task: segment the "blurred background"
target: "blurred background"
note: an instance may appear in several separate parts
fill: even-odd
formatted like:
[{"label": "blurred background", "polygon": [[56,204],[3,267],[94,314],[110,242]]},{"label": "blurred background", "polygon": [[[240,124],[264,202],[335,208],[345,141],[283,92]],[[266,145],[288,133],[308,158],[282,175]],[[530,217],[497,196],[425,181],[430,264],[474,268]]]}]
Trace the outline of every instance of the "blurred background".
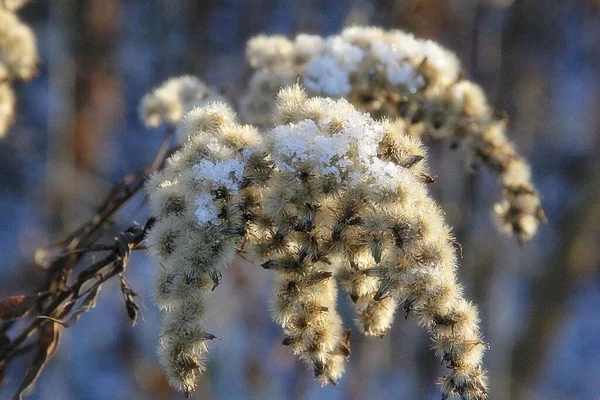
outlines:
[{"label": "blurred background", "polygon": [[[496,231],[489,212],[500,191],[494,177],[484,169],[470,173],[464,168],[463,153],[450,150],[447,142],[430,146],[432,172],[440,177],[432,188],[465,250],[459,273],[467,296],[479,305],[483,332],[491,347],[484,360],[490,376],[491,399],[600,399],[600,0],[304,0],[182,0],[158,1],[126,0],[36,0],[19,14],[37,33],[42,60],[37,78],[18,86],[18,122],[0,144],[0,297],[35,292],[44,272],[32,262],[35,249],[64,236],[91,216],[117,179],[151,163],[164,131],[144,129],[138,120],[137,107],[142,95],[169,77],[193,73],[234,98],[240,93],[250,73],[243,57],[246,39],[257,33],[278,33],[292,36],[298,32],[332,35],[351,23],[403,29],[440,42],[458,53],[468,77],[484,86],[492,104],[510,114],[509,135],[530,161],[549,221],[525,249]],[[201,377],[195,399],[439,399],[434,381],[446,371],[429,350],[429,339],[413,318],[398,314],[393,330],[383,339],[362,337],[353,329],[353,353],[340,386],[322,388],[281,342],[281,329],[270,321],[267,304],[271,294],[269,272],[239,261],[225,272],[223,283],[211,298],[210,331],[223,340],[211,342],[207,373]],[[84,315],[76,325],[64,331],[60,347],[39,380],[31,399],[147,399],[184,398],[169,389],[155,355],[160,317],[150,296],[154,266],[142,252],[136,252],[125,275],[142,300],[143,320],[131,328],[116,279],[103,287],[96,309]],[[138,197],[118,215],[114,232],[147,217]],[[21,360],[10,367],[7,381],[0,389],[0,399],[10,398],[27,366]],[[339,306],[347,322],[352,321],[352,306],[341,296]]]}]

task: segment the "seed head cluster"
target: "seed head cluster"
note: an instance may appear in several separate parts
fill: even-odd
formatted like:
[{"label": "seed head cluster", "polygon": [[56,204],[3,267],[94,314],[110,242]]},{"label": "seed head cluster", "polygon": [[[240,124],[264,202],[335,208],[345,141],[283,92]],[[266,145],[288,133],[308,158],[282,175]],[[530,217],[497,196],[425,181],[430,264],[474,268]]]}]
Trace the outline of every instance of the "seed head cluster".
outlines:
[{"label": "seed head cluster", "polygon": [[197,107],[213,102],[225,100],[217,91],[209,87],[201,80],[193,76],[186,75],[169,79],[153,91],[144,96],[141,103],[139,112],[142,120],[147,127],[156,127],[164,123],[172,125],[176,125],[181,122],[184,114]]},{"label": "seed head cluster", "polygon": [[[322,384],[336,384],[344,372],[345,363],[350,355],[349,332],[337,311],[338,287],[344,290],[356,306],[356,324],[365,335],[383,336],[390,329],[397,306],[414,313],[430,335],[436,355],[447,364],[450,372],[439,380],[444,398],[457,393],[464,399],[483,399],[487,397],[486,378],[481,362],[485,347],[479,332],[477,309],[463,297],[455,276],[456,262],[454,239],[441,211],[429,195],[426,185],[431,182],[420,138],[409,136],[403,120],[375,122],[368,114],[358,111],[347,100],[310,97],[297,85],[279,92],[270,129],[260,135],[255,127],[239,125],[232,110],[223,103],[212,103],[185,114],[181,129],[189,135],[184,147],[169,159],[164,170],[154,175],[148,184],[152,212],[157,221],[146,239],[152,256],[161,264],[156,282],[156,299],[165,314],[159,349],[160,359],[172,385],[191,394],[197,374],[203,370],[207,341],[215,337],[203,326],[204,297],[218,286],[223,268],[240,252],[275,274],[275,289],[271,306],[272,318],[284,328],[284,343],[311,369]],[[273,58],[286,49],[272,47]]]},{"label": "seed head cluster", "polygon": [[459,61],[454,54],[433,41],[417,39],[413,35],[397,30],[386,31],[371,27],[351,27],[336,35],[325,38],[313,35],[300,34],[293,41],[281,36],[258,36],[251,39],[246,47],[247,58],[254,71],[247,92],[240,103],[243,120],[268,127],[269,121],[265,117],[274,111],[276,93],[280,88],[292,84],[297,78],[313,94],[336,98],[344,97],[361,110],[369,112],[373,118],[401,119],[408,135],[434,139],[449,139],[454,143],[464,145],[469,155],[469,163],[482,162],[500,177],[504,198],[494,207],[500,227],[508,234],[515,234],[522,244],[531,239],[545,218],[538,194],[531,181],[529,167],[506,136],[506,120],[495,115],[482,90],[477,84],[464,79]]},{"label": "seed head cluster", "polygon": [[146,239],[150,254],[160,265],[155,284],[156,301],[164,313],[159,349],[159,357],[171,384],[188,395],[194,390],[196,375],[204,369],[204,359],[207,349],[206,342],[216,337],[207,332],[204,323],[204,297],[218,286],[223,268],[233,260],[238,245],[244,233],[246,216],[244,207],[247,196],[252,196],[244,187],[244,172],[247,161],[242,150],[253,147],[258,140],[258,133],[254,128],[237,124],[232,110],[223,103],[211,103],[203,108],[197,108],[188,113],[182,123],[188,136],[183,148],[170,158],[163,170],[153,175],[147,184],[151,210],[156,222]]},{"label": "seed head cluster", "polygon": [[9,127],[14,123],[15,115],[15,95],[11,82],[17,79],[28,80],[32,78],[35,73],[38,60],[37,44],[33,31],[19,19],[15,12],[29,1],[20,0],[5,0],[0,2],[0,138],[4,136]]}]

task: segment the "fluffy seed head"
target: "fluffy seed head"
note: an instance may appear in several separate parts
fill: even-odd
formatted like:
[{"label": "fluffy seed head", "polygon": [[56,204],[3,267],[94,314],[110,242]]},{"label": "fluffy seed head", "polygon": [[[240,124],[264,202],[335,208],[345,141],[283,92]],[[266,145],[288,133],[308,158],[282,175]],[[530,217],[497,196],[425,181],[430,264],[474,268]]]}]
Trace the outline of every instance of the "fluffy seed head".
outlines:
[{"label": "fluffy seed head", "polygon": [[[322,38],[300,34],[292,41],[279,36],[270,38],[263,35],[250,40],[247,53],[251,66],[258,68],[250,82],[248,91],[241,99],[242,108],[248,110],[256,105],[261,112],[246,112],[242,114],[247,121],[265,126],[270,122],[266,117],[277,107],[276,124],[292,122],[287,109],[276,103],[275,96],[278,90],[297,77],[310,93],[334,98],[345,97],[360,109],[376,117],[387,117],[404,125],[406,133],[411,136],[422,136],[428,139],[450,139],[455,143],[462,142],[468,150],[468,162],[482,162],[499,176],[503,186],[504,199],[494,208],[500,219],[499,225],[504,232],[516,235],[520,242],[524,243],[531,239],[540,223],[545,220],[538,196],[532,183],[525,163],[506,136],[506,123],[495,116],[482,89],[478,85],[462,78],[460,62],[454,54],[433,41],[420,39],[399,30],[386,31],[370,27],[349,27],[340,34]],[[516,218],[511,213],[518,208],[512,195],[516,186],[526,186],[536,198],[537,207],[532,211],[519,211]],[[308,116],[308,110],[303,111],[302,116],[319,119],[320,110],[312,109],[314,115]],[[516,159],[521,164],[517,167],[512,165]],[[422,178],[432,180],[427,175]]]},{"label": "fluffy seed head", "polygon": [[183,76],[169,79],[160,86],[144,96],[139,108],[140,117],[146,126],[151,127],[156,127],[163,123],[174,125],[178,124],[182,119],[184,114],[196,107],[215,101],[223,101],[223,97],[213,89],[208,87],[204,82],[193,76]]}]

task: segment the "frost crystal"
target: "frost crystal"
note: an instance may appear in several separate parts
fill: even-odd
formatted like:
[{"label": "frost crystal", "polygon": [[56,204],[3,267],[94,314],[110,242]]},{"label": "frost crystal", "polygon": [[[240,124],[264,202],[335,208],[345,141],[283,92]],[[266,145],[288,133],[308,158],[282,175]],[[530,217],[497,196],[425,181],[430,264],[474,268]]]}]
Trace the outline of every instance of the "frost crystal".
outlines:
[{"label": "frost crystal", "polygon": [[311,107],[330,111],[318,123],[308,119],[274,128],[267,137],[273,142],[272,155],[276,166],[282,171],[293,172],[308,167],[311,171],[330,176],[338,180],[347,181],[351,188],[361,183],[365,182],[386,190],[394,190],[398,180],[402,180],[405,169],[393,163],[378,158],[378,147],[384,135],[384,129],[382,125],[374,122],[368,115],[356,111],[346,100],[316,99],[310,101]]},{"label": "frost crystal", "polygon": [[197,218],[199,223],[203,224],[208,223],[217,223],[218,219],[217,213],[218,211],[210,194],[203,194],[195,197],[194,202],[196,206],[195,215]]},{"label": "frost crystal", "polygon": [[323,93],[332,96],[337,97],[345,95],[349,93],[351,89],[348,72],[342,66],[335,58],[328,56],[323,56],[313,60],[307,65],[304,77],[304,82],[305,86],[316,93]]},{"label": "frost crystal", "polygon": [[239,189],[239,183],[242,179],[245,165],[241,162],[236,160],[229,160],[214,162],[207,160],[203,160],[192,167],[193,170],[196,174],[197,179],[206,181],[211,184],[212,189],[216,190],[223,187],[233,193],[237,193]]}]

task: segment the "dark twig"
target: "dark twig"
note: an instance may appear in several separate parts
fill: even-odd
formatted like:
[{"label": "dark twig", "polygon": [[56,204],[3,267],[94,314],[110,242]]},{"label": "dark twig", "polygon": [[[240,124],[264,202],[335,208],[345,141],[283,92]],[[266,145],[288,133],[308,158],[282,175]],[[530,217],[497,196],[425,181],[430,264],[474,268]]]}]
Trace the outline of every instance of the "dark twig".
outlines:
[{"label": "dark twig", "polygon": [[[134,224],[119,234],[110,245],[98,243],[105,235],[118,211],[130,200],[140,192],[150,174],[163,166],[168,156],[177,149],[170,146],[174,131],[169,128],[150,166],[128,175],[116,183],[90,220],[84,223],[64,239],[53,244],[36,254],[36,260],[47,272],[48,277],[36,296],[14,296],[0,301],[0,382],[7,365],[16,358],[34,351],[35,355],[14,398],[19,398],[32,387],[50,358],[58,346],[61,329],[70,327],[77,322],[83,314],[94,308],[102,284],[115,276],[119,276],[127,313],[134,325],[140,312],[135,300],[137,296],[123,275],[129,263],[131,251],[144,247],[142,243],[148,228],[152,226],[153,218],[142,225]],[[108,252],[103,258],[81,269],[74,280],[70,279],[73,271],[88,254],[93,252]],[[29,318],[29,323],[11,336],[10,331],[21,324],[14,324],[15,320]]]}]

